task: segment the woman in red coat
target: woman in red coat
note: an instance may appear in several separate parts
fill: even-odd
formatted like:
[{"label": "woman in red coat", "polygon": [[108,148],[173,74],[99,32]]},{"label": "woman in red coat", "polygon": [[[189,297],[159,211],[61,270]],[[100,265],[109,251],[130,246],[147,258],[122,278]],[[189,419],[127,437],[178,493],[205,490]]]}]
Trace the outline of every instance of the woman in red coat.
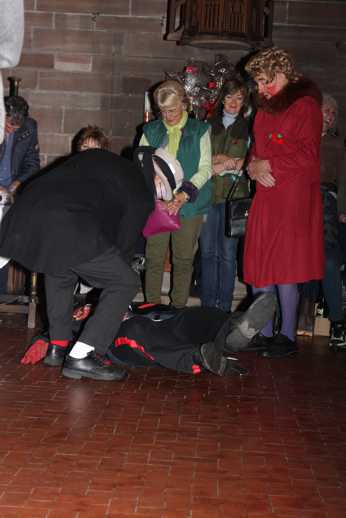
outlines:
[{"label": "woman in red coat", "polygon": [[266,326],[257,340],[265,348],[264,355],[271,357],[281,357],[298,351],[295,341],[298,298],[297,283],[323,278],[324,265],[321,198],[319,186],[320,180],[320,166],[319,159],[322,124],[321,103],[321,93],[311,81],[297,74],[292,59],[286,51],[276,48],[270,48],[258,52],[247,62],[246,69],[258,85],[258,109],[254,125],[254,145],[249,166],[249,175],[256,183],[256,194],[250,211],[245,243],[244,264],[244,280],[252,286],[255,293],[277,289],[281,311],[281,331],[273,338],[272,323]]}]

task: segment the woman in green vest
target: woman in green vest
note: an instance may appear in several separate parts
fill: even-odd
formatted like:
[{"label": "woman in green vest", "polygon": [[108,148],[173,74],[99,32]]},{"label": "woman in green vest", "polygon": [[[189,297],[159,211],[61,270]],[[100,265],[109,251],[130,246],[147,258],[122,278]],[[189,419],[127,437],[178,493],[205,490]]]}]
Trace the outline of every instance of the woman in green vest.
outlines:
[{"label": "woman in green vest", "polygon": [[[249,137],[249,117],[250,113],[247,87],[242,79],[235,78],[226,82],[221,92],[215,108],[215,114],[210,121],[212,129],[211,137],[212,147],[212,170],[213,204],[210,208],[202,228],[200,241],[202,278],[201,286],[202,290],[201,301],[203,307],[217,307],[227,312],[231,310],[236,271],[238,239],[225,237],[225,199],[237,176],[241,172],[248,149]],[[243,175],[240,180],[234,195],[235,198],[245,197],[249,195],[248,179]]]},{"label": "woman in green vest", "polygon": [[183,85],[176,81],[170,80],[162,83],[154,92],[154,99],[160,111],[161,117],[145,125],[140,145],[149,145],[155,148],[163,148],[180,162],[184,172],[184,180],[182,185],[167,206],[168,210],[173,213],[179,213],[181,222],[181,229],[172,233],[162,233],[148,238],[146,248],[146,257],[145,290],[147,303],[161,303],[161,290],[165,260],[170,243],[172,252],[171,257],[173,268],[173,281],[171,293],[171,301],[173,306],[181,308],[186,305],[189,294],[194,256],[204,214],[206,214],[211,202],[211,186],[209,180],[211,176],[211,148],[208,123],[189,118],[187,113],[188,101]]}]

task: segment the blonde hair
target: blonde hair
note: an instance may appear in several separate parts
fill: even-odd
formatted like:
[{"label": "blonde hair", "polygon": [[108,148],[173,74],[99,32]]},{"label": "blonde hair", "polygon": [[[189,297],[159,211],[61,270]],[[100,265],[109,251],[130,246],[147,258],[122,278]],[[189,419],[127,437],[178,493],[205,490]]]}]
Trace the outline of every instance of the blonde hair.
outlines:
[{"label": "blonde hair", "polygon": [[245,67],[246,70],[254,79],[261,74],[266,74],[270,80],[274,79],[276,73],[280,72],[284,74],[288,80],[293,82],[298,81],[299,75],[296,71],[292,56],[286,51],[276,47],[272,47],[260,51],[250,58]]},{"label": "blonde hair", "polygon": [[185,90],[183,85],[177,81],[173,80],[169,80],[162,83],[154,92],[154,99],[156,103],[159,108],[173,108],[182,104],[188,105],[188,102]]}]

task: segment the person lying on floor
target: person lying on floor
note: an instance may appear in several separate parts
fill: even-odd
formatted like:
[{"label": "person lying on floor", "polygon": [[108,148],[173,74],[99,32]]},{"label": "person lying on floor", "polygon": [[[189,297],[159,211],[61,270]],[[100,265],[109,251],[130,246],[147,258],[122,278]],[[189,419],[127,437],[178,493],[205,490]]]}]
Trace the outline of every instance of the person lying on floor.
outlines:
[{"label": "person lying on floor", "polygon": [[[273,316],[276,308],[276,297],[271,293],[265,293],[256,298],[247,311],[239,317],[233,317],[219,309],[211,308],[191,307],[179,310],[164,305],[144,304],[137,306],[132,305],[113,342],[108,348],[106,358],[111,363],[123,367],[133,367],[157,365],[180,372],[198,374],[204,369],[221,376],[234,373],[243,374],[247,372],[236,359],[226,357],[230,354],[246,349],[250,341]],[[48,354],[49,335],[46,333],[36,338],[21,360],[22,364],[35,364],[44,358],[44,364],[53,367],[61,367],[64,359],[60,346],[50,346]],[[89,308],[83,307],[74,317],[81,320],[75,322],[75,333],[78,335],[84,319],[88,317]],[[82,376],[76,369],[70,377],[78,379]],[[84,371],[83,377],[87,377]]]}]

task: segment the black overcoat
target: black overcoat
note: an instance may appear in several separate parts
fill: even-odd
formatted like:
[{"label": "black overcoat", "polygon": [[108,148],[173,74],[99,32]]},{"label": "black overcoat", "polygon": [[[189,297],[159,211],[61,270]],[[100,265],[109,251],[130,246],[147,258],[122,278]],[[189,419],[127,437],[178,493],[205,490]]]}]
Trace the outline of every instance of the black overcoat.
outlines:
[{"label": "black overcoat", "polygon": [[136,242],[147,219],[154,206],[153,197],[146,184],[143,174],[133,163],[113,153],[102,150],[88,150],[80,153],[31,181],[22,191],[2,222],[0,234],[0,255],[12,258],[32,271],[55,274],[94,258],[113,246],[117,247],[127,262],[131,261]]}]

